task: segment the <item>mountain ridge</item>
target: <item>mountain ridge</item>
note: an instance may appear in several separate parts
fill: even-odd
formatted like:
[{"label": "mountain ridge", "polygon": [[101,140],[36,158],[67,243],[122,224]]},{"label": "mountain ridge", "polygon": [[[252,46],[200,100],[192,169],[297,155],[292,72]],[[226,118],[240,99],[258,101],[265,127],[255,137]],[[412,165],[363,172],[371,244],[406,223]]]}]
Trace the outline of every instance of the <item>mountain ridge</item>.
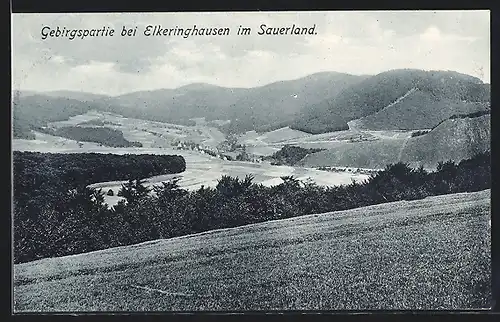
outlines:
[{"label": "mountain ridge", "polygon": [[[76,93],[69,91],[55,91],[48,94],[18,95],[17,110],[34,110],[28,106],[37,100],[37,106],[42,106],[47,114],[39,116],[52,120],[59,110],[69,110],[62,99],[77,99],[82,106],[76,110],[92,109],[119,114],[127,117],[188,125],[195,125],[192,119],[203,117],[208,120],[232,120],[220,128],[227,133],[241,133],[252,130],[263,132],[287,126],[293,129],[315,134],[349,129],[349,123],[371,130],[401,130],[431,128],[455,114],[483,111],[490,108],[490,86],[476,77],[452,71],[426,71],[415,69],[395,69],[371,76],[360,76],[335,72],[319,72],[292,80],[278,81],[252,88],[232,88],[204,83],[193,83],[173,89],[160,89],[149,91],[139,91],[116,96],[103,96],[98,94]],[[79,105],[74,101],[69,105]],[[63,95],[71,97],[57,97]]]},{"label": "mountain ridge", "polygon": [[[339,95],[308,107],[304,109],[292,125],[293,128],[311,133],[323,133],[329,130],[348,130],[348,122],[375,114],[400,98],[414,88],[424,93],[428,100],[434,100],[438,107],[446,100],[456,103],[469,100],[480,101],[486,103],[490,101],[490,88],[482,82],[479,78],[452,71],[428,71],[413,69],[394,69],[367,78],[358,83],[343,90]],[[399,129],[405,129],[408,121],[403,114],[411,108],[406,106],[400,106],[403,112],[395,110],[392,114],[383,117],[392,120],[402,120],[395,126]],[[423,111],[424,116],[434,114],[436,109]],[[443,116],[440,120],[448,118],[452,114]],[[427,124],[423,127],[431,127],[435,124]],[[377,120],[384,122],[384,118]]]}]

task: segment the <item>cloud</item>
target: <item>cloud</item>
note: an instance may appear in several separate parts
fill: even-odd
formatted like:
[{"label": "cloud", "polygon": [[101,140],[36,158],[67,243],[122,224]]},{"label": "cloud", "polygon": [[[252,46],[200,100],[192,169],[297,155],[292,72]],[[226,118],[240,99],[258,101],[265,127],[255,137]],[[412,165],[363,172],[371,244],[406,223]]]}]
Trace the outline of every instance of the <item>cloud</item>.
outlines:
[{"label": "cloud", "polygon": [[[206,82],[224,86],[245,87],[261,85],[279,80],[296,78],[322,71],[335,71],[356,74],[372,74],[395,68],[449,69],[474,75],[483,67],[483,79],[489,81],[489,11],[433,12],[371,12],[320,12],[311,12],[153,13],[103,14],[13,14],[13,84],[19,88],[35,90],[53,90],[64,89],[116,94],[145,89],[178,87],[193,82]],[[123,28],[138,28],[137,37],[106,37],[69,40],[62,38],[41,39],[40,29],[44,26],[74,28],[115,28],[117,33]],[[146,25],[160,25],[164,28],[231,27],[231,35],[218,37],[196,36],[164,36],[146,37],[140,34]],[[318,35],[260,36],[256,34],[261,24],[273,27],[288,27],[292,25],[309,27],[315,24]],[[253,29],[252,35],[238,36],[236,31],[239,25]]]},{"label": "cloud", "polygon": [[442,40],[442,38],[440,30],[436,27],[434,26],[432,26],[428,28],[421,34],[420,35],[420,39],[426,41],[438,41]]},{"label": "cloud", "polygon": [[478,37],[469,36],[465,36],[454,34],[443,34],[440,29],[435,26],[431,26],[424,31],[424,32],[420,34],[420,39],[424,41],[434,42],[457,41],[463,41],[472,42],[478,39]]},{"label": "cloud", "polygon": [[66,37],[42,39],[42,28],[48,27],[52,30],[68,30],[114,28],[118,34],[123,26],[135,26],[136,19],[130,19],[127,24],[122,21],[123,17],[115,14],[106,15],[98,14],[54,14],[20,15],[15,14],[13,18],[14,42],[14,55],[27,56],[26,58],[44,60],[37,53],[38,48],[43,48],[51,56],[65,57],[65,61],[70,67],[88,64],[92,61],[114,62],[117,69],[127,72],[147,71],[150,66],[150,60],[164,55],[168,48],[168,43],[166,39],[138,37],[133,40],[121,37],[88,37],[84,39],[76,39],[70,40]]}]

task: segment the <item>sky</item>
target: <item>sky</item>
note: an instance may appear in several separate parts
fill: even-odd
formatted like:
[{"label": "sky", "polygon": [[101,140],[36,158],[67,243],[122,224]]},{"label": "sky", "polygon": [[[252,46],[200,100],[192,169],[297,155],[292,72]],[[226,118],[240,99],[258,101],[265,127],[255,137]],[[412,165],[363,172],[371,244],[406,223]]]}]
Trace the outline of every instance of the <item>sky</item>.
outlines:
[{"label": "sky", "polygon": [[[40,91],[70,90],[112,95],[163,88],[174,88],[193,83],[206,83],[228,87],[254,87],[282,80],[295,79],[319,72],[332,71],[358,75],[372,75],[392,69],[413,68],[428,70],[451,70],[475,76],[490,83],[490,15],[488,10],[468,11],[358,11],[274,12],[156,13],[12,14],[12,89]],[[230,28],[230,34],[222,36],[145,36],[143,32],[146,25],[159,25],[163,28],[215,28]],[[70,39],[66,37],[42,37],[42,27],[74,29],[87,29],[114,28],[116,33],[111,37],[91,37]],[[315,27],[315,35],[257,35],[262,23],[269,27]],[[137,27],[136,37],[119,36],[123,27],[132,28]],[[251,28],[251,34],[237,36],[236,31],[240,25]]]}]

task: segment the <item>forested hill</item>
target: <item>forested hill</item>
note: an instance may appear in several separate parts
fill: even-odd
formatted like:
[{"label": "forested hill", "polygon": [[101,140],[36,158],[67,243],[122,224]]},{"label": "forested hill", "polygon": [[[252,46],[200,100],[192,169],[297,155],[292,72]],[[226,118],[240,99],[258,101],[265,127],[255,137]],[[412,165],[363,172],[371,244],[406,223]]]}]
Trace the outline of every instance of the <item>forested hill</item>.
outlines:
[{"label": "forested hill", "polygon": [[103,146],[114,147],[142,147],[142,143],[138,142],[129,142],[124,136],[122,131],[106,127],[80,126],[65,126],[53,129],[49,128],[40,129],[41,132],[51,135],[63,137],[80,142],[81,141],[98,143]]},{"label": "forested hill", "polygon": [[338,95],[331,99],[327,99],[317,104],[306,106],[290,127],[312,133],[319,133],[331,131],[349,129],[347,122],[360,119],[355,125],[363,128],[376,130],[389,129],[412,129],[431,128],[454,114],[467,113],[490,109],[490,86],[477,78],[471,76],[450,71],[427,71],[408,69],[400,69],[381,73],[366,79],[345,89]]},{"label": "forested hill", "polygon": [[46,153],[13,151],[14,187],[15,200],[19,201],[22,196],[17,193],[29,193],[29,189],[37,190],[44,187],[48,189],[52,181],[56,180],[63,185],[67,185],[67,189],[81,188],[93,183],[105,181],[118,181],[140,179],[158,175],[180,173],[186,170],[186,163],[183,157],[175,155],[133,154],[122,155],[114,154],[88,153]]},{"label": "forested hill", "polygon": [[35,139],[30,130],[46,126],[48,122],[62,121],[68,119],[73,116],[84,114],[91,110],[103,110],[102,106],[95,102],[89,102],[63,97],[55,97],[39,94],[29,95],[25,96],[18,93],[14,93],[13,108],[13,124],[14,138]]},{"label": "forested hill", "polygon": [[328,72],[324,72],[311,75],[297,80],[276,82],[265,86],[250,89],[243,95],[238,98],[230,107],[228,116],[232,121],[229,125],[231,132],[240,132],[252,130],[261,131],[274,130],[289,125],[300,111],[305,107],[309,105],[318,103],[326,99],[331,99],[347,88],[358,83],[368,76],[358,76],[340,73]]},{"label": "forested hill", "polygon": [[58,91],[45,94],[15,95],[14,106],[14,136],[29,138],[29,129],[93,110],[116,113],[128,117],[190,125],[194,125],[192,118],[204,117],[209,120],[230,119],[231,123],[221,127],[226,132],[241,133],[249,130],[266,131],[288,126],[309,133],[319,133],[349,129],[348,121],[353,127],[377,130],[390,129],[414,129],[431,128],[453,115],[488,110],[490,106],[490,86],[471,76],[449,71],[427,71],[408,69],[397,69],[370,76],[358,76],[333,72],[321,72],[298,79],[275,82],[267,85],[251,88],[229,88],[208,84],[193,84],[174,89],[164,89],[135,92],[113,97],[84,93]]},{"label": "forested hill", "polygon": [[207,84],[193,84],[174,89],[163,89],[130,93],[113,97],[88,93],[81,93],[69,91],[56,91],[44,93],[28,92],[14,92],[14,138],[34,138],[30,130],[44,125],[48,122],[64,120],[76,115],[92,110],[116,113],[127,117],[189,125],[194,125],[192,118],[204,117],[209,120],[222,119],[229,119],[233,121],[231,127],[224,130],[238,132],[254,129],[261,129],[289,122],[298,111],[305,105],[335,96],[344,88],[366,77],[333,72],[323,72],[292,80],[280,81],[253,88],[228,88]]},{"label": "forested hill", "polygon": [[278,81],[266,85],[250,88],[229,88],[207,84],[193,84],[174,89],[165,89],[135,92],[106,99],[99,102],[103,104],[115,105],[110,110],[123,116],[184,124],[190,124],[189,120],[193,118],[204,117],[208,120],[229,119],[233,122],[225,130],[231,132],[241,132],[249,130],[262,130],[289,123],[293,118],[305,105],[318,102],[324,99],[333,97],[345,88],[362,80],[366,77],[334,72],[320,72],[299,79]]}]

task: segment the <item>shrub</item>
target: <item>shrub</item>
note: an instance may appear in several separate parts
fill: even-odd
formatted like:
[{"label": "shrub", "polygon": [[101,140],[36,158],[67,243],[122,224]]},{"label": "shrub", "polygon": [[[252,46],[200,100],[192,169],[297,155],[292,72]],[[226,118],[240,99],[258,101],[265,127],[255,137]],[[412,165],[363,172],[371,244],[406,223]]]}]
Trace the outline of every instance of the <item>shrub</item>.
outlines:
[{"label": "shrub", "polygon": [[424,135],[430,132],[429,130],[423,130],[419,131],[416,131],[412,132],[411,137],[415,137]]},{"label": "shrub", "polygon": [[[403,163],[389,165],[363,182],[353,182],[347,186],[325,187],[298,180],[292,176],[282,176],[283,183],[270,188],[253,182],[253,177],[248,175],[243,179],[223,175],[215,188],[203,187],[195,191],[187,191],[179,187],[178,179],[153,187],[154,194],[150,194],[150,188],[144,186],[143,180],[129,178],[118,193],[128,201],[121,201],[110,210],[105,204],[103,192],[86,188],[92,175],[82,177],[80,173],[91,173],[84,166],[94,166],[93,160],[74,168],[67,165],[86,156],[67,156],[39,154],[14,154],[14,262],[19,263],[46,257],[59,256],[136,243],[159,238],[166,238],[204,231],[308,214],[341,210],[392,201],[417,199],[439,194],[484,190],[491,187],[490,151],[457,163],[451,161],[440,163],[436,172],[427,172],[422,167],[414,169]],[[123,169],[108,164],[109,180],[117,180]],[[138,167],[133,163],[148,160],[136,156],[123,163],[131,172]],[[56,170],[62,159],[62,169],[73,171]],[[151,167],[156,172],[162,168]],[[98,157],[106,159],[106,154]],[[89,160],[96,156],[89,156]]]}]

